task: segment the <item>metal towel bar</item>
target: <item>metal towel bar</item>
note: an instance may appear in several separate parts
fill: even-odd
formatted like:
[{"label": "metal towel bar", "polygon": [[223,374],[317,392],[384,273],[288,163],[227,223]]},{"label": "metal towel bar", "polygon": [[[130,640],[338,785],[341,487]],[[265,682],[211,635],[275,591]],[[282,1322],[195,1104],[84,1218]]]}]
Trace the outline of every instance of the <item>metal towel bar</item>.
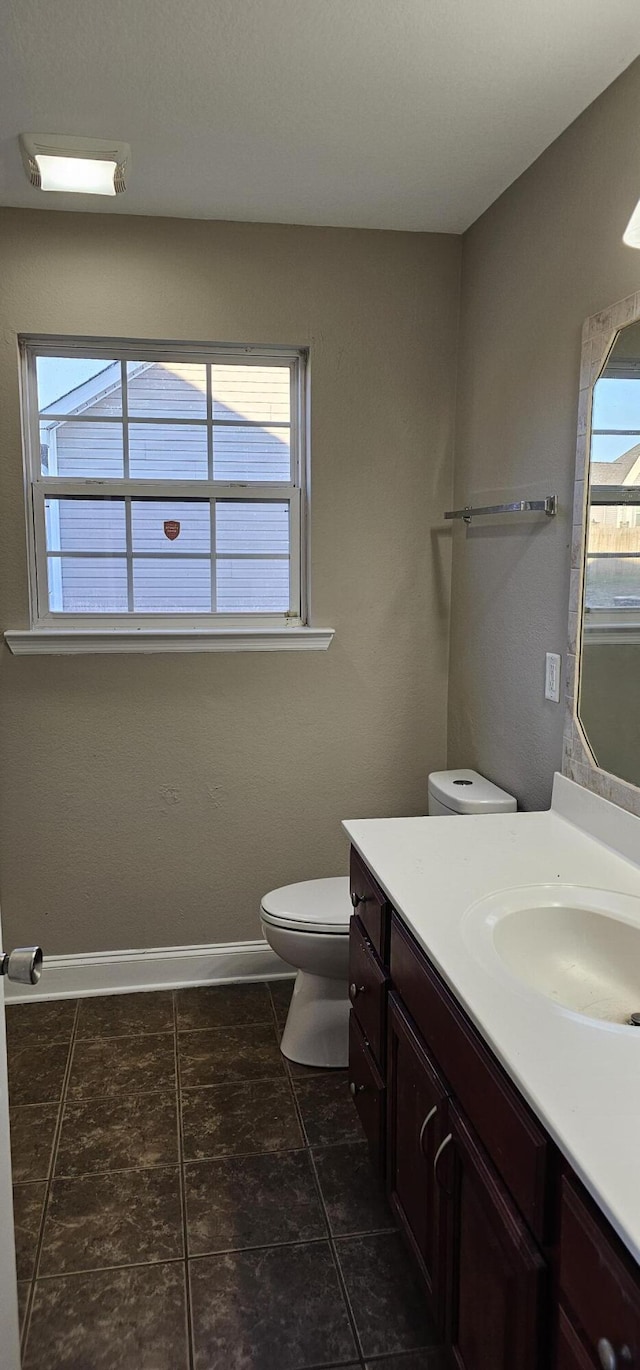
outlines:
[{"label": "metal towel bar", "polygon": [[551,518],[557,514],[557,497],[553,495],[539,500],[522,500],[510,503],[479,507],[468,506],[463,509],[445,512],[444,516],[445,520],[462,519],[466,524],[470,524],[473,517],[484,515],[519,513],[530,512],[543,512]]}]

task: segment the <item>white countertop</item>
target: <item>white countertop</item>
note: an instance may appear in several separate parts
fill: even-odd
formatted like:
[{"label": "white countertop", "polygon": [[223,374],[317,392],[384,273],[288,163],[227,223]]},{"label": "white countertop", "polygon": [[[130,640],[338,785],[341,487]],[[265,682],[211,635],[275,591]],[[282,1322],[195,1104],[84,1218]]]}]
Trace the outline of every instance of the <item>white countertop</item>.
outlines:
[{"label": "white countertop", "polygon": [[496,973],[475,955],[464,932],[464,916],[469,907],[486,896],[512,888],[557,882],[640,896],[640,820],[557,775],[550,812],[469,816],[455,822],[446,816],[345,821],[346,832],[398,912],[544,1126],[560,1148],[636,1260],[640,1261],[640,1031],[602,1022],[597,1024]]}]

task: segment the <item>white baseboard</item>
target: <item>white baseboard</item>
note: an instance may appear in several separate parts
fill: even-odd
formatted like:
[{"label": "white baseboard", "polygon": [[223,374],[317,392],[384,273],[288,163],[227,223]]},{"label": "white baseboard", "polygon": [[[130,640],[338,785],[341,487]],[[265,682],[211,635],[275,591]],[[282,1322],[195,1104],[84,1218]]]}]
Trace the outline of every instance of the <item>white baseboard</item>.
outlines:
[{"label": "white baseboard", "polygon": [[5,981],[5,1000],[12,1003],[28,1002],[190,986],[230,983],[289,977],[294,973],[272,950],[265,940],[235,943],[128,950],[45,957],[41,980],[32,988]]}]

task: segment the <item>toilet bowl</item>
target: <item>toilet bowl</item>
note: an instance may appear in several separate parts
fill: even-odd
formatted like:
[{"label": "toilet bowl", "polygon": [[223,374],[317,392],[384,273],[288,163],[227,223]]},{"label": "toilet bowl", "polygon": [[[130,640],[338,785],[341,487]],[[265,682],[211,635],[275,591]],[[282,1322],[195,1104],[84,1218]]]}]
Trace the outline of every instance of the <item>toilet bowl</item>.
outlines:
[{"label": "toilet bowl", "polygon": [[[261,905],[261,923],[265,939],[282,960],[297,970],[295,986],[281,1044],[282,1053],[292,1061],[315,1067],[345,1067],[348,1063],[348,1025],[350,1006],[348,994],[349,926],[352,913],[349,878],[334,877],[297,883],[274,890],[263,898]],[[428,783],[428,814],[433,817],[514,812],[517,808],[516,799],[471,769],[431,773]]]},{"label": "toilet bowl", "polygon": [[345,1067],[348,1063],[348,1023],[350,1003],[348,995],[349,922],[351,911],[348,877],[334,877],[298,883],[274,890],[262,898],[260,915],[263,933],[270,946],[282,960],[298,971],[280,1049],[288,1059],[305,1065],[329,1068]]}]

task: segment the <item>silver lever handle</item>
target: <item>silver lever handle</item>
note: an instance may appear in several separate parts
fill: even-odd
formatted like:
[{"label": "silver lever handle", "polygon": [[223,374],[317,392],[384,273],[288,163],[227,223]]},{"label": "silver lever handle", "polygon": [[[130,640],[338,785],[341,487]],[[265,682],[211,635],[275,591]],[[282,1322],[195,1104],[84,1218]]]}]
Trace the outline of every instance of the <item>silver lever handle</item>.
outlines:
[{"label": "silver lever handle", "polygon": [[597,1347],[600,1364],[604,1370],[616,1370],[617,1362],[617,1358],[614,1348],[609,1340],[605,1338],[601,1338],[598,1343]]},{"label": "silver lever handle", "polygon": [[436,1104],[431,1109],[425,1117],[420,1129],[418,1146],[424,1156],[424,1137],[429,1124],[438,1111],[438,1105]]},{"label": "silver lever handle", "polygon": [[[439,1186],[443,1188],[439,1179],[437,1170],[440,1157],[452,1140],[452,1135],[450,1132],[441,1143],[436,1152],[433,1165],[433,1173],[434,1179]],[[445,1188],[445,1193],[449,1193],[448,1192]]]},{"label": "silver lever handle", "polygon": [[[600,1364],[604,1370],[617,1370],[619,1362],[616,1352],[611,1342],[606,1338],[601,1338],[598,1342],[597,1348]],[[629,1347],[624,1345],[619,1353],[621,1362],[625,1364],[629,1364],[633,1358]]]},{"label": "silver lever handle", "polygon": [[43,957],[42,949],[38,946],[16,948],[9,953],[0,953],[0,975],[6,975],[9,980],[25,984],[36,985],[40,979],[42,971]]}]

